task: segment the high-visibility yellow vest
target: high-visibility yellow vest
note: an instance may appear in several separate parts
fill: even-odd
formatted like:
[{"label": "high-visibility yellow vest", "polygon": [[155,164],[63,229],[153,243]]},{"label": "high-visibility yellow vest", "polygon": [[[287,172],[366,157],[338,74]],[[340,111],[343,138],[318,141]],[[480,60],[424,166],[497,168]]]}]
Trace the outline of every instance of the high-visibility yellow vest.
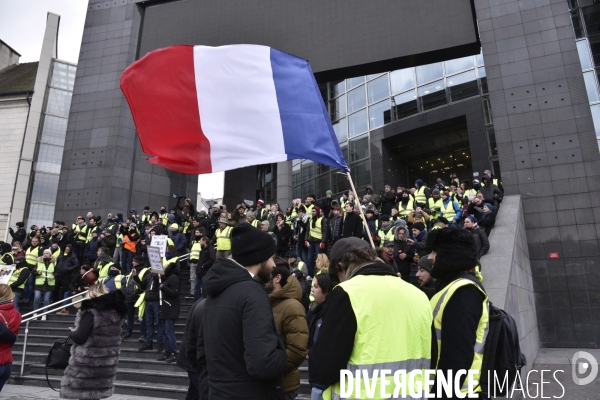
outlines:
[{"label": "high-visibility yellow vest", "polygon": [[309,215],[311,215],[312,209],[314,208],[314,204],[309,205],[311,206],[306,206],[305,204],[306,213]]},{"label": "high-visibility yellow vest", "polygon": [[217,250],[220,251],[227,251],[231,250],[231,240],[230,236],[231,230],[232,228],[228,226],[229,227],[227,227],[223,229],[220,228],[216,230],[217,242]]},{"label": "high-visibility yellow vest", "polygon": [[405,208],[402,204],[402,201],[399,202],[398,207],[398,211],[400,216],[402,217],[406,217],[411,214],[411,213],[414,209],[414,202],[412,198],[409,198]]},{"label": "high-visibility yellow vest", "polygon": [[37,259],[39,255],[39,246],[34,247],[36,248],[30,247],[26,252],[25,260],[27,264],[32,265],[36,265],[37,263]]},{"label": "high-visibility yellow vest", "polygon": [[346,215],[347,211],[346,213],[346,205],[348,204],[350,200],[346,200],[341,202],[341,208],[344,215]]},{"label": "high-visibility yellow vest", "polygon": [[52,253],[52,255],[55,259],[59,259],[58,258],[60,254],[61,249],[60,248],[58,249]]},{"label": "high-visibility yellow vest", "polygon": [[437,207],[443,208],[443,200],[440,196],[436,201],[433,197],[430,197],[427,202],[428,207],[431,212],[430,217],[430,219],[437,219],[439,216],[438,212],[436,212],[434,208]]},{"label": "high-visibility yellow vest", "polygon": [[450,200],[446,205],[442,204],[442,216],[447,219],[450,223],[452,222],[457,213],[454,207],[454,201]]},{"label": "high-visibility yellow vest", "polygon": [[476,197],[477,193],[478,192],[474,189],[469,189],[465,191],[464,195],[471,199],[475,197]]},{"label": "high-visibility yellow vest", "polygon": [[79,233],[76,236],[75,240],[80,241],[86,242],[87,244],[88,238],[88,226],[86,225],[80,228],[78,224],[75,229],[79,229]]},{"label": "high-visibility yellow vest", "polygon": [[116,243],[116,248],[120,248],[122,244],[124,235],[120,232],[115,235],[117,240]]},{"label": "high-visibility yellow vest", "polygon": [[[8,284],[10,285],[18,280],[20,274],[23,270],[23,268],[19,268],[14,270],[12,275],[10,276]],[[21,285],[16,288],[20,289],[24,289],[26,281],[24,281]]]},{"label": "high-visibility yellow vest", "polygon": [[[115,287],[116,290],[120,290],[122,287],[122,280],[124,276],[125,275],[118,274],[120,275],[115,276],[113,280]],[[107,277],[109,276],[100,279],[98,279],[98,283],[102,283],[106,286],[107,282],[111,277]]]},{"label": "high-visibility yellow vest", "polygon": [[319,217],[315,222],[314,227],[312,223],[312,218],[309,219],[308,223],[310,227],[310,238],[320,240],[322,239],[322,232],[321,228],[322,224],[322,218],[324,217]]},{"label": "high-visibility yellow vest", "polygon": [[147,224],[150,224],[151,219],[151,215],[149,213],[147,214],[143,214],[141,218],[141,221],[144,226]]},{"label": "high-visibility yellow vest", "polygon": [[[3,254],[0,258],[0,265],[11,265],[15,264],[14,259],[14,258],[13,254],[9,252],[4,255]],[[11,260],[8,264],[2,261],[5,255],[9,255]]]},{"label": "high-visibility yellow vest", "polygon": [[195,260],[193,261],[198,261],[200,256],[201,250],[201,246],[200,241],[193,241],[192,244],[190,255],[190,261]]},{"label": "high-visibility yellow vest", "polygon": [[259,221],[256,219],[254,219],[251,223],[252,226],[259,229],[260,227],[259,225]]},{"label": "high-visibility yellow vest", "polygon": [[427,198],[425,194],[425,186],[421,186],[420,188],[415,191],[414,196],[415,202],[419,204],[426,204]]},{"label": "high-visibility yellow vest", "polygon": [[[453,294],[460,288],[468,285],[472,285],[483,294],[483,310],[482,315],[479,321],[476,333],[476,342],[474,346],[474,358],[471,366],[468,370],[477,370],[480,372],[474,375],[474,379],[480,380],[485,342],[487,337],[489,322],[489,303],[487,294],[474,282],[468,279],[460,278],[451,283],[435,295],[430,301],[430,306],[433,313],[433,320],[437,341],[437,351],[436,370],[440,359],[443,340],[442,332],[443,328],[442,323],[443,313]],[[468,393],[468,383],[466,380],[461,389],[462,393]],[[473,392],[481,392],[481,387],[478,385],[474,387]]]},{"label": "high-visibility yellow vest", "polygon": [[40,286],[44,284],[47,278],[48,280],[48,286],[55,286],[55,280],[50,280],[54,273],[55,264],[50,262],[47,268],[44,262],[37,262],[37,273],[39,274],[41,271],[41,275],[37,275],[35,279],[35,284]]},{"label": "high-visibility yellow vest", "polygon": [[162,225],[167,226],[168,224],[168,213],[166,212],[164,213],[160,213],[159,216],[161,220],[162,224]]},{"label": "high-visibility yellow vest", "polygon": [[291,229],[292,227],[292,217],[291,215],[289,216],[285,216],[285,222]]},{"label": "high-visibility yellow vest", "polygon": [[186,234],[190,226],[190,223],[187,221],[185,221],[183,225],[183,233]]},{"label": "high-visibility yellow vest", "polygon": [[383,230],[379,230],[378,233],[378,235],[380,239],[380,246],[378,247],[383,247],[385,241],[393,241],[394,239],[393,229],[391,227],[386,234]]},{"label": "high-visibility yellow vest", "polygon": [[[392,394],[395,388],[393,373],[397,370],[406,370],[406,381],[402,382],[402,375],[400,375],[401,384],[408,385],[408,377],[412,370],[421,371],[415,377],[412,390],[418,390],[418,382],[424,387],[424,370],[430,368],[431,336],[431,328],[432,318],[427,296],[416,287],[393,276],[358,275],[338,285],[348,294],[357,322],[357,330],[354,341],[354,347],[346,367],[355,377],[355,381],[348,399],[368,399],[367,392],[364,380],[359,378],[360,394],[356,393],[356,371],[360,369],[368,371],[371,378],[374,370],[388,369],[392,370],[392,376],[387,375],[387,393]],[[339,399],[341,393],[340,382],[323,391],[323,400]],[[375,397],[379,398],[382,382],[378,374],[378,379],[371,382],[375,387]],[[398,337],[404,338],[398,342]],[[406,395],[410,393],[407,387]]]},{"label": "high-visibility yellow vest", "polygon": [[99,279],[103,278],[108,277],[109,273],[110,267],[114,265],[115,264],[111,261],[109,262],[108,262],[99,268],[98,275]]}]

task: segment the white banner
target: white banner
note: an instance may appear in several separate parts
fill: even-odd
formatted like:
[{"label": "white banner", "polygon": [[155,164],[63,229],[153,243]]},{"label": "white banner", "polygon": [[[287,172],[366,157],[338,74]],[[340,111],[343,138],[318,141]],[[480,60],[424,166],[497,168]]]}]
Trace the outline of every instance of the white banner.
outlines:
[{"label": "white banner", "polygon": [[150,262],[150,266],[152,273],[164,274],[162,263],[162,257],[160,253],[160,248],[152,246],[147,246],[147,250],[148,256]]},{"label": "white banner", "polygon": [[10,278],[12,274],[15,269],[15,265],[4,265],[0,266],[0,284],[8,284]]},{"label": "white banner", "polygon": [[154,235],[151,242],[151,246],[158,247],[160,250],[160,256],[163,257],[165,256],[168,237],[167,235]]}]

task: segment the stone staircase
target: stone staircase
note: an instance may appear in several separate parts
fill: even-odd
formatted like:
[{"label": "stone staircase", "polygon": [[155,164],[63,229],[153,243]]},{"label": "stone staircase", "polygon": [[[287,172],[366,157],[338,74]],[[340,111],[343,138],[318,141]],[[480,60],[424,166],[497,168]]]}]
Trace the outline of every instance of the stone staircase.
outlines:
[{"label": "stone staircase", "polygon": [[[185,399],[189,382],[186,371],[173,364],[157,360],[160,354],[155,351],[138,352],[142,344],[137,341],[139,334],[139,323],[136,319],[132,338],[122,341],[115,387],[115,394],[134,395],[152,398]],[[69,333],[69,328],[74,326],[75,311],[71,310],[72,314],[66,315],[49,314],[46,321],[30,321],[24,372],[23,378],[20,374],[25,326],[23,323],[18,339],[12,350],[14,358],[12,375],[8,383],[12,384],[47,387],[44,363],[53,342],[66,339]],[[180,278],[180,285],[182,293],[180,317],[175,325],[175,332],[179,349],[187,315],[195,300],[182,298],[190,293],[189,269],[183,266]],[[301,376],[301,384],[298,400],[310,399],[310,387],[308,383],[308,364],[306,360],[300,368]],[[63,371],[48,369],[49,380],[54,388],[58,389]],[[20,303],[20,309],[23,314],[32,311],[32,305]]]}]

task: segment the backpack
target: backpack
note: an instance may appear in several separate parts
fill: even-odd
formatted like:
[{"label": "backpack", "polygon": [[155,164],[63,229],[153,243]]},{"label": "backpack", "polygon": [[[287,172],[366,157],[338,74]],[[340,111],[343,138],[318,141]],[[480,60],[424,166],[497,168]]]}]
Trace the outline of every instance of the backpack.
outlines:
[{"label": "backpack", "polygon": [[[517,375],[526,363],[526,358],[520,349],[518,329],[514,318],[503,310],[495,306],[489,301],[489,329],[484,348],[480,385],[482,390],[483,398],[502,397],[506,396],[512,387]],[[485,291],[481,283],[474,277],[468,274],[464,274],[460,277],[468,279],[478,284]],[[508,384],[504,384],[504,379],[506,375]],[[489,387],[490,393],[486,393]],[[494,377],[494,373],[497,378],[495,381]]]}]

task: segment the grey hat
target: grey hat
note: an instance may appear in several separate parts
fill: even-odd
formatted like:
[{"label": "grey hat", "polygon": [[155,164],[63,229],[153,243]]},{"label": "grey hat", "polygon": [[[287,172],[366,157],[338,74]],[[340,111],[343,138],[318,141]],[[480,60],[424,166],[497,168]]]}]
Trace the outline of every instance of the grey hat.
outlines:
[{"label": "grey hat", "polygon": [[385,247],[394,246],[394,242],[389,240],[386,240],[384,243],[383,247]]},{"label": "grey hat", "polygon": [[433,265],[429,260],[427,256],[424,256],[420,258],[418,262],[418,267],[419,267],[431,273],[431,271],[433,267]]},{"label": "grey hat", "polygon": [[345,254],[355,249],[360,248],[369,248],[370,246],[369,242],[360,239],[355,237],[349,237],[337,241],[333,246],[331,250],[330,257],[330,270],[336,270],[335,265],[340,262]]}]

